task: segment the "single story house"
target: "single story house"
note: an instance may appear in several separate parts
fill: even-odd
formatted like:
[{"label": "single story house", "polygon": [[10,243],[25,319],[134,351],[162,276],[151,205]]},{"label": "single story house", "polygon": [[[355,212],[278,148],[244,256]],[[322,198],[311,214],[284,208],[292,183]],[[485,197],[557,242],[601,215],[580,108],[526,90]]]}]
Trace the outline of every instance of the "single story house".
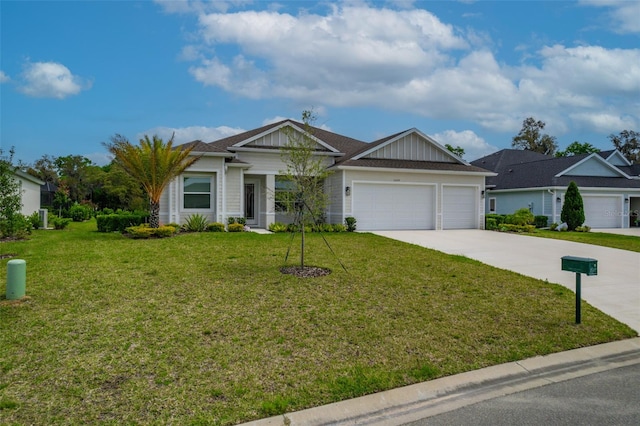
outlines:
[{"label": "single story house", "polygon": [[496,175],[487,178],[486,209],[488,213],[509,214],[521,208],[528,208],[536,215],[546,215],[551,223],[561,223],[561,212],[567,187],[572,180],[576,183],[582,196],[585,213],[585,224],[593,228],[627,228],[635,225],[640,209],[640,164],[633,165],[617,150],[563,157],[555,157],[524,150],[505,149],[471,162],[472,165],[494,171]]},{"label": "single story house", "polygon": [[21,200],[22,204],[21,213],[28,216],[35,212],[39,212],[41,204],[40,203],[40,196],[41,186],[45,183],[37,178],[27,173],[17,169],[14,173],[15,178],[19,184],[19,190],[21,194]]},{"label": "single story house", "polygon": [[[351,216],[356,218],[358,230],[482,228],[484,224],[484,207],[485,177],[495,174],[480,167],[471,165],[450,152],[436,141],[416,129],[411,129],[368,143],[312,126],[310,132],[316,144],[315,158],[322,159],[331,173],[323,185],[330,200],[325,216],[328,223],[343,223],[345,218]],[[304,124],[290,120],[285,120],[209,143],[195,141],[182,145],[193,147],[193,154],[201,158],[167,187],[161,199],[160,218],[162,223],[183,223],[192,214],[204,214],[212,221],[225,222],[228,217],[245,217],[249,227],[266,228],[273,222],[286,222],[290,220],[276,201],[277,192],[289,190],[282,174],[286,168],[281,148],[288,143],[287,129],[301,135],[305,128]]]}]

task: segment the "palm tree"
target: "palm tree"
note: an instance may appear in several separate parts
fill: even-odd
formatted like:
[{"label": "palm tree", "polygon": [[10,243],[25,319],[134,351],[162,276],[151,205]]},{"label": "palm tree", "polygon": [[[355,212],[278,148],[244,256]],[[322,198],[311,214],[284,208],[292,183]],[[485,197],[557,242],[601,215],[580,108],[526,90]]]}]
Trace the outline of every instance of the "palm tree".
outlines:
[{"label": "palm tree", "polygon": [[111,138],[111,143],[103,144],[114,157],[114,161],[120,165],[128,174],[139,182],[148,194],[150,205],[150,225],[153,229],[159,227],[160,198],[166,186],[186,169],[197,161],[200,157],[189,156],[193,148],[189,147],[182,149],[173,149],[174,134],[165,145],[162,139],[154,135],[151,141],[147,135],[140,139],[140,146],[133,145],[123,136],[117,134]]}]

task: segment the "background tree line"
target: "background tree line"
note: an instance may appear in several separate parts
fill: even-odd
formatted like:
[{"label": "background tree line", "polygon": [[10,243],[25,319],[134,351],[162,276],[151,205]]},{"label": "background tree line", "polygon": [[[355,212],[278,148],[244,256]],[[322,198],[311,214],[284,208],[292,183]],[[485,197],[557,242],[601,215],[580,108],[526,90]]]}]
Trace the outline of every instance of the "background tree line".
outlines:
[{"label": "background tree line", "polygon": [[[587,142],[574,141],[563,151],[558,151],[558,146],[555,137],[541,132],[545,129],[545,123],[530,116],[523,121],[522,129],[512,140],[512,148],[527,150],[553,156],[560,157],[600,152],[600,149]],[[618,150],[633,164],[640,163],[640,133],[632,130],[624,130],[617,134],[610,134],[609,136],[614,148]]]},{"label": "background tree line", "polygon": [[59,157],[45,155],[30,165],[19,164],[21,169],[47,183],[54,192],[51,199],[43,201],[43,208],[50,208],[55,212],[64,216],[74,204],[83,204],[94,210],[110,209],[115,210],[146,210],[148,206],[148,199],[139,181],[133,178],[115,161],[105,166],[98,166],[86,157],[75,155],[70,155]]}]

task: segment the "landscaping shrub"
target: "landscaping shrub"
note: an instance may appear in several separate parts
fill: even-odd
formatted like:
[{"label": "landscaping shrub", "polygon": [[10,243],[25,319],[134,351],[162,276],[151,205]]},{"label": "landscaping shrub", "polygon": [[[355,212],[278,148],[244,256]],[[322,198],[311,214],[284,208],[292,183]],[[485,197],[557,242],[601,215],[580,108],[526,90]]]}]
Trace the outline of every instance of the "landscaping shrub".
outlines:
[{"label": "landscaping shrub", "polygon": [[333,232],[333,226],[330,224],[326,223],[322,223],[317,225],[316,225],[314,229],[315,232],[323,232],[327,233],[329,232]]},{"label": "landscaping shrub", "polygon": [[232,223],[227,226],[228,230],[228,232],[244,232],[245,228],[244,230],[245,226],[243,224],[239,223]]},{"label": "landscaping shrub", "polygon": [[217,222],[212,222],[214,223],[209,223],[207,226],[207,231],[212,232],[225,232],[225,227],[223,223]]},{"label": "landscaping shrub", "polygon": [[242,217],[228,217],[227,220],[227,225],[236,224],[246,225],[246,218]]},{"label": "landscaping shrub", "polygon": [[287,232],[288,227],[286,224],[279,222],[273,222],[268,226],[269,231],[276,233]]},{"label": "landscaping shrub", "polygon": [[141,225],[133,226],[125,228],[125,233],[129,235],[131,238],[138,239],[145,239],[150,237],[153,233],[153,229],[146,224]]},{"label": "landscaping shrub", "polygon": [[504,223],[505,223],[506,215],[496,214],[487,214],[485,217],[485,227],[486,225],[486,220],[491,219],[495,220],[496,226],[498,226]]},{"label": "landscaping shrub", "polygon": [[151,228],[150,225],[145,223],[140,225],[126,228],[125,233],[129,235],[131,238],[138,239],[145,239],[153,237],[163,238],[172,236],[176,234],[177,230],[175,227],[168,225],[160,226],[157,228]]},{"label": "landscaping shrub", "polygon": [[357,222],[356,218],[352,217],[347,217],[345,218],[346,230],[349,232],[354,232],[356,229],[356,222]]},{"label": "landscaping shrub", "polygon": [[208,223],[208,219],[204,215],[198,214],[193,214],[187,218],[185,223],[182,227],[182,229],[188,232],[203,232],[207,230]]},{"label": "landscaping shrub", "polygon": [[69,218],[62,218],[53,214],[51,215],[50,215],[48,220],[51,225],[53,225],[54,229],[58,230],[62,230],[66,228],[72,220]]},{"label": "landscaping shrub", "polygon": [[514,232],[521,233],[525,232],[530,233],[535,231],[535,226],[533,225],[521,225],[505,223],[501,225],[500,226],[500,231],[505,232]]},{"label": "landscaping shrub", "polygon": [[332,225],[333,229],[333,232],[346,232],[347,229],[345,225],[338,223]]},{"label": "landscaping shrub", "polygon": [[126,228],[133,226],[137,226],[145,223],[148,217],[147,213],[142,214],[138,213],[114,213],[116,214],[104,215],[100,215],[96,216],[97,226],[99,232],[125,232]]},{"label": "landscaping shrub", "polygon": [[558,226],[558,223],[555,222],[550,225],[550,230],[556,230]]},{"label": "landscaping shrub", "polygon": [[590,232],[591,228],[591,227],[590,227],[586,225],[582,226],[579,226],[575,228],[575,231],[578,232]]},{"label": "landscaping shrub", "polygon": [[11,217],[7,219],[0,219],[0,238],[10,237],[20,239],[25,238],[30,235],[33,227],[29,218],[19,213],[11,214]]},{"label": "landscaping shrub", "polygon": [[498,229],[498,227],[497,222],[495,218],[485,218],[485,229],[488,230],[494,230]]},{"label": "landscaping shrub", "polygon": [[38,229],[43,226],[43,224],[40,218],[39,212],[35,212],[28,216],[29,223],[30,222],[33,229]]},{"label": "landscaping shrub", "polygon": [[574,181],[571,181],[568,186],[565,196],[565,198],[561,213],[561,220],[567,224],[569,232],[575,229],[583,224],[585,220],[583,201],[577,185]]},{"label": "landscaping shrub", "polygon": [[68,214],[71,219],[75,222],[82,222],[88,220],[92,217],[92,212],[91,208],[85,205],[75,203],[69,210]]},{"label": "landscaping shrub", "polygon": [[536,228],[543,228],[547,227],[548,221],[548,217],[544,215],[536,215],[534,218],[534,224]]},{"label": "landscaping shrub", "polygon": [[521,208],[511,215],[507,215],[505,219],[505,223],[508,224],[518,225],[520,226],[529,225],[534,223],[534,216],[528,208]]}]

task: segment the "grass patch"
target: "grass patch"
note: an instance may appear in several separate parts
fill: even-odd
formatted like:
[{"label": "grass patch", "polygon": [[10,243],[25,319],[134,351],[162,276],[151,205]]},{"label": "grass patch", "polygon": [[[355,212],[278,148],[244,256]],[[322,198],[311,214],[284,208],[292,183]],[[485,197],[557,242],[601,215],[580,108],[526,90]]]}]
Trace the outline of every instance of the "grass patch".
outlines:
[{"label": "grass patch", "polygon": [[629,235],[624,235],[596,232],[562,232],[547,230],[542,230],[538,229],[533,233],[522,235],[541,237],[568,241],[588,244],[601,246],[637,252],[640,252],[640,237]]},{"label": "grass patch", "polygon": [[[497,269],[460,256],[453,256],[369,234],[338,233],[325,236],[348,270],[347,274],[318,235],[307,235],[307,263],[332,269],[328,276],[301,279],[280,272],[290,240],[288,234],[260,235],[252,233],[189,233],[166,239],[134,240],[115,234],[97,233],[95,222],[73,223],[64,231],[35,231],[28,241],[4,242],[3,250],[27,261],[27,304],[0,304],[0,399],[7,408],[0,410],[0,424],[203,424],[226,425],[336,401],[481,367],[636,336],[634,331],[583,302],[581,326],[574,325],[574,294],[562,287]],[[0,274],[5,275],[7,260],[1,260]],[[298,258],[294,241],[290,259]]]}]

